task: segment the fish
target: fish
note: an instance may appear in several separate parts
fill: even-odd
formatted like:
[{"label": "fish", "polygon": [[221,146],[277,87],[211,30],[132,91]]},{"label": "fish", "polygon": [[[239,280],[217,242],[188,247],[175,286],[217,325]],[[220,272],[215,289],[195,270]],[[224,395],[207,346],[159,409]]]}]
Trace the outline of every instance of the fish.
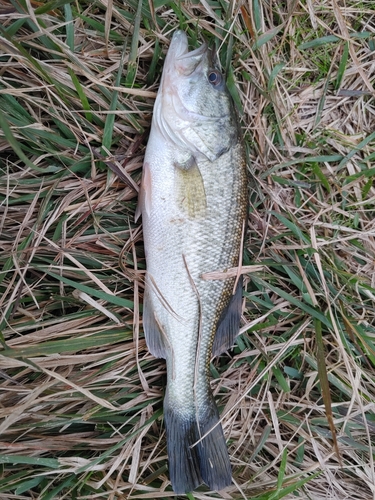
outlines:
[{"label": "fish", "polygon": [[212,490],[221,490],[232,483],[232,471],[226,442],[210,384],[210,362],[212,358],[230,349],[239,333],[242,304],[242,276],[218,280],[206,280],[204,274],[228,269],[240,265],[242,243],[247,217],[248,193],[247,168],[237,113],[213,50],[204,42],[196,49],[189,51],[187,34],[179,29],[173,34],[164,64],[160,84],[154,105],[151,128],[145,154],[137,215],[142,217],[146,270],[143,304],[143,329],[148,348],[152,355],[166,360],[167,380],[164,402],[164,418],[171,485],[176,494],[188,493],[204,483]]}]

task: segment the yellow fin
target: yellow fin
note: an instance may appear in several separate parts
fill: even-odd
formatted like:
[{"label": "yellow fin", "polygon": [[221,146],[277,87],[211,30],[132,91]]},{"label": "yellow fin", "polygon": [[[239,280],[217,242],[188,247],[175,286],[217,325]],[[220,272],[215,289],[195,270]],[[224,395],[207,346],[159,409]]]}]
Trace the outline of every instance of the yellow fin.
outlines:
[{"label": "yellow fin", "polygon": [[187,169],[182,169],[176,166],[175,173],[176,191],[177,201],[180,208],[185,213],[191,218],[195,218],[204,215],[206,210],[206,196],[203,178],[196,162],[195,162]]}]

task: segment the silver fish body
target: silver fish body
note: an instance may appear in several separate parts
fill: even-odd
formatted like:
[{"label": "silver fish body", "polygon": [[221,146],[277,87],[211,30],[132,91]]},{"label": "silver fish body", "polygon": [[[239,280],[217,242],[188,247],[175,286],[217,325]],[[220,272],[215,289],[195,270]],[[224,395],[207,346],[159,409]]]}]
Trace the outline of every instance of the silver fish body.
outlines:
[{"label": "silver fish body", "polygon": [[211,50],[205,44],[189,53],[186,34],[178,30],[173,36],[164,65],[162,79],[155,104],[151,130],[145,157],[139,208],[142,214],[147,270],[143,311],[143,325],[148,348],[153,355],[167,359],[167,384],[164,408],[171,483],[176,494],[191,491],[204,481],[213,490],[219,490],[231,484],[231,466],[218,412],[211,392],[209,380],[210,358],[230,348],[239,331],[242,297],[242,281],[235,287],[235,278],[220,280],[204,280],[202,274],[214,271],[223,271],[238,264],[247,210],[247,181],[245,160],[235,111],[223,77],[215,66]]}]

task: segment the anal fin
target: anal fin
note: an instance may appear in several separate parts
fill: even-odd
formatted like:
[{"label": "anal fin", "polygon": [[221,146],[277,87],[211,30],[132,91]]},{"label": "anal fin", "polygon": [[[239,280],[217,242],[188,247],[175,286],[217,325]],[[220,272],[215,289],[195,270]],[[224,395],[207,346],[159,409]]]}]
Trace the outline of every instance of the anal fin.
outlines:
[{"label": "anal fin", "polygon": [[219,320],[217,330],[214,339],[212,350],[212,356],[218,356],[232,347],[236,338],[239,334],[241,313],[242,311],[242,297],[243,279],[241,274],[235,292],[228,305],[224,310]]}]

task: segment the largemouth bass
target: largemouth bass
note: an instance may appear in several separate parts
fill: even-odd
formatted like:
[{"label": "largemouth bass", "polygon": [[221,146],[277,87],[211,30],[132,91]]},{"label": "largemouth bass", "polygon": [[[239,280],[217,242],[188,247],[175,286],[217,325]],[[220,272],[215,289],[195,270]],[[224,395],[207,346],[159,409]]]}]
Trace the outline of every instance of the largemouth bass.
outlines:
[{"label": "largemouth bass", "polygon": [[143,326],[148,348],[154,356],[167,359],[167,383],[164,408],[170,476],[173,489],[177,494],[192,491],[203,482],[212,490],[219,490],[231,484],[231,468],[226,444],[209,381],[210,358],[230,349],[239,331],[242,299],[242,281],[234,278],[222,280],[205,280],[201,275],[214,271],[223,271],[238,264],[247,210],[247,179],[244,155],[236,113],[223,76],[217,68],[212,51],[204,44],[189,53],[187,35],[178,30],[173,37],[165,60],[161,82],[154,107],[151,131],[145,156],[139,206],[143,219],[143,230],[147,269],[143,308]]}]

